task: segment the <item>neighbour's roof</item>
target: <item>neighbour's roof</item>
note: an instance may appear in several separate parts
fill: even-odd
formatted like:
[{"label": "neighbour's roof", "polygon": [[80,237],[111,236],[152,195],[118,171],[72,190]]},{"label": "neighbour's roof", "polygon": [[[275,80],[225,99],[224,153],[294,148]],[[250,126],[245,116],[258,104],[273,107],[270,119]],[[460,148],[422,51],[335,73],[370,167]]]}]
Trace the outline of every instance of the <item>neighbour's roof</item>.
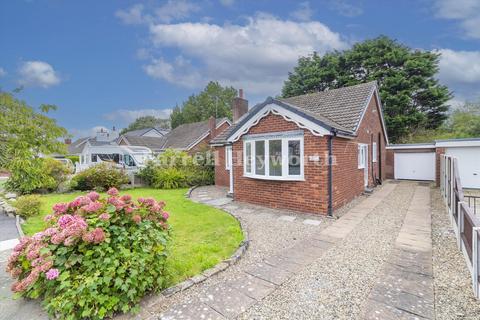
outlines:
[{"label": "neighbour's roof", "polygon": [[344,130],[352,133],[356,132],[367,104],[368,100],[371,96],[373,91],[376,87],[376,81],[346,87],[302,95],[288,98],[280,98],[279,100],[308,113],[328,125],[335,128]]},{"label": "neighbour's roof", "polygon": [[169,130],[164,128],[158,127],[148,127],[150,128],[146,128],[125,132],[125,134],[123,135],[130,136],[142,136],[151,130],[155,130],[159,132],[160,134],[165,135]]},{"label": "neighbour's roof", "polygon": [[291,110],[303,117],[317,122],[323,126],[330,128],[334,128],[341,131],[347,135],[355,135],[368,104],[369,100],[376,88],[376,81],[369,82],[342,88],[313,93],[287,98],[279,98],[277,99],[269,98],[264,102],[255,106],[232,126],[210,142],[212,144],[225,144],[230,136],[235,132],[237,128],[245,124],[255,113],[259,111],[267,104],[273,103]]},{"label": "neighbour's roof", "polygon": [[149,148],[154,151],[159,150],[161,150],[165,144],[166,140],[165,137],[159,137],[137,136],[123,136],[124,140],[125,138],[131,146],[143,146]]},{"label": "neighbour's roof", "polygon": [[69,145],[68,146],[68,153],[71,154],[78,154],[82,152],[83,148],[85,142],[91,138],[89,137],[82,137],[84,138],[80,138],[74,141]]},{"label": "neighbour's roof", "polygon": [[[165,136],[166,140],[164,147],[164,149],[168,148],[179,149],[187,149],[200,139],[205,135],[209,133],[209,120],[185,124],[184,124],[177,127],[171,131]],[[216,120],[216,126],[227,120],[227,118],[220,118]]]}]

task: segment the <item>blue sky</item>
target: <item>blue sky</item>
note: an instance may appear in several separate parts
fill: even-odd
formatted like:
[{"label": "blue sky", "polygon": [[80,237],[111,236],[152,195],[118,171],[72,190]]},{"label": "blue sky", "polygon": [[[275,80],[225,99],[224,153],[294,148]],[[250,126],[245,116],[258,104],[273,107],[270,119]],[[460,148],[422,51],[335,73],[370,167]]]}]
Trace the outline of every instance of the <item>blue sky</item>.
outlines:
[{"label": "blue sky", "polygon": [[0,87],[7,92],[21,85],[25,88],[18,96],[34,106],[44,103],[56,104],[60,108],[52,115],[75,136],[90,134],[95,127],[124,127],[137,116],[150,114],[167,117],[172,108],[203,88],[208,81],[217,80],[224,84],[244,89],[251,104],[264,100],[269,95],[277,95],[298,57],[316,51],[323,53],[330,50],[348,48],[355,42],[385,34],[413,48],[437,50],[442,54],[439,79],[456,93],[453,104],[480,99],[480,0],[444,0],[364,1],[342,0],[300,1],[286,0],[268,1],[212,0],[198,1],[178,0],[136,2],[132,1],[53,1],[0,1]]}]

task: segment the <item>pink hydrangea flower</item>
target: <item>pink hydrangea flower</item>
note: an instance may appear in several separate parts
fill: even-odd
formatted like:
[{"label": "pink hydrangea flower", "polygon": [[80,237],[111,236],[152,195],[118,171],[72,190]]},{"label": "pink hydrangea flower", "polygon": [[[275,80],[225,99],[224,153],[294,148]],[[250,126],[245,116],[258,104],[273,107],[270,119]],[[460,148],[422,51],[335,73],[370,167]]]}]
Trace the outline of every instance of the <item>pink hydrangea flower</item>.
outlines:
[{"label": "pink hydrangea flower", "polygon": [[139,204],[140,203],[141,204],[145,202],[145,198],[141,197],[140,196],[137,200]]},{"label": "pink hydrangea flower", "polygon": [[108,195],[113,196],[117,196],[119,193],[118,189],[114,187],[113,187],[111,188],[107,191],[107,193]]},{"label": "pink hydrangea flower", "polygon": [[48,280],[52,280],[56,279],[59,275],[59,270],[55,268],[53,268],[49,270],[46,273],[46,277]]},{"label": "pink hydrangea flower", "polygon": [[126,194],[126,195],[121,196],[120,199],[125,202],[130,202],[132,198],[130,195]]},{"label": "pink hydrangea flower", "polygon": [[162,213],[162,215],[163,219],[168,220],[169,216],[169,213],[165,211]]},{"label": "pink hydrangea flower", "polygon": [[95,201],[99,199],[100,197],[99,193],[98,193],[94,191],[91,192],[90,192],[86,195],[91,201]]},{"label": "pink hydrangea flower", "polygon": [[64,203],[56,203],[52,208],[55,214],[60,215],[58,214],[63,214],[67,212],[69,205],[70,204]]},{"label": "pink hydrangea flower", "polygon": [[148,198],[144,200],[144,202],[147,206],[151,206],[150,207],[155,205],[156,203],[156,201],[152,198]]},{"label": "pink hydrangea flower", "polygon": [[106,213],[102,213],[99,217],[100,219],[106,221],[110,219],[110,214]]},{"label": "pink hydrangea flower", "polygon": [[130,214],[131,213],[134,211],[134,208],[129,206],[130,207],[126,207],[125,209],[126,213]]},{"label": "pink hydrangea flower", "polygon": [[69,214],[65,214],[60,217],[58,221],[58,225],[63,229],[65,229],[70,222],[74,220],[74,218],[73,216]]},{"label": "pink hydrangea flower", "polygon": [[134,215],[132,218],[132,220],[136,223],[140,223],[142,219],[140,215]]},{"label": "pink hydrangea flower", "polygon": [[84,234],[82,238],[84,241],[97,244],[105,240],[105,234],[102,228],[97,228],[92,231]]},{"label": "pink hydrangea flower", "polygon": [[98,211],[102,206],[102,203],[98,202],[92,202],[82,207],[83,210],[90,213]]},{"label": "pink hydrangea flower", "polygon": [[43,233],[44,233],[45,236],[52,236],[57,233],[58,230],[55,228],[48,228],[46,229],[45,229]]}]

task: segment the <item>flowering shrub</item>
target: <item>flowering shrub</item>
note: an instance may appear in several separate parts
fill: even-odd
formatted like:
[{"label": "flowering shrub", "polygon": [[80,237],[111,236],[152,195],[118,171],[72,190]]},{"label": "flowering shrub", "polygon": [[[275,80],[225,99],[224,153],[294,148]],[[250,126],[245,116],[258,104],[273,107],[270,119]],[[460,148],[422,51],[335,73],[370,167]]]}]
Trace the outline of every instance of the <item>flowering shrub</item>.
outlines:
[{"label": "flowering shrub", "polygon": [[100,163],[81,172],[75,175],[72,179],[70,187],[73,189],[86,191],[87,190],[92,190],[97,189],[106,190],[112,187],[119,187],[123,184],[129,183],[129,178],[123,170],[119,169],[108,163]]},{"label": "flowering shrub", "polygon": [[139,198],[136,202],[128,195],[119,196],[117,189],[113,188],[107,192],[108,196],[103,200],[97,192],[91,192],[68,203],[58,203],[53,206],[53,213],[45,217],[49,227],[31,237],[23,237],[8,260],[7,271],[17,280],[12,286],[12,290],[21,296],[32,298],[43,298],[46,309],[52,317],[71,319],[87,318],[100,319],[119,311],[126,312],[136,307],[141,297],[148,291],[160,289],[164,285],[165,273],[165,262],[167,255],[167,245],[169,238],[168,213],[164,211],[165,202],[158,202],[152,198]]},{"label": "flowering shrub", "polygon": [[39,215],[42,202],[41,204],[41,199],[39,195],[26,195],[19,197],[13,204],[13,205],[18,211],[18,212],[22,217],[27,218],[29,217]]}]

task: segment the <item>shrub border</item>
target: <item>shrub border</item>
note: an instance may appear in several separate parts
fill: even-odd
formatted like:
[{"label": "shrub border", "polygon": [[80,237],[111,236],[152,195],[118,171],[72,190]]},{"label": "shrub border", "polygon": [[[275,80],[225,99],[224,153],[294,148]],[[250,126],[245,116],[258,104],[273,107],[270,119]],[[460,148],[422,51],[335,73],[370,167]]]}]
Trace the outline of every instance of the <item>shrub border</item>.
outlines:
[{"label": "shrub border", "polygon": [[[227,213],[237,220],[240,226],[244,238],[240,245],[230,257],[222,261],[213,267],[202,272],[202,273],[189,278],[171,287],[165,289],[161,291],[161,294],[166,297],[170,297],[176,293],[186,290],[196,284],[200,283],[213,276],[225,270],[239,261],[245,253],[249,246],[250,241],[246,226],[246,225],[239,216],[228,210],[222,208],[214,207]],[[186,198],[191,199],[191,193],[199,186],[194,186],[189,189],[185,195]],[[201,202],[194,201],[196,202],[209,205]]]}]

